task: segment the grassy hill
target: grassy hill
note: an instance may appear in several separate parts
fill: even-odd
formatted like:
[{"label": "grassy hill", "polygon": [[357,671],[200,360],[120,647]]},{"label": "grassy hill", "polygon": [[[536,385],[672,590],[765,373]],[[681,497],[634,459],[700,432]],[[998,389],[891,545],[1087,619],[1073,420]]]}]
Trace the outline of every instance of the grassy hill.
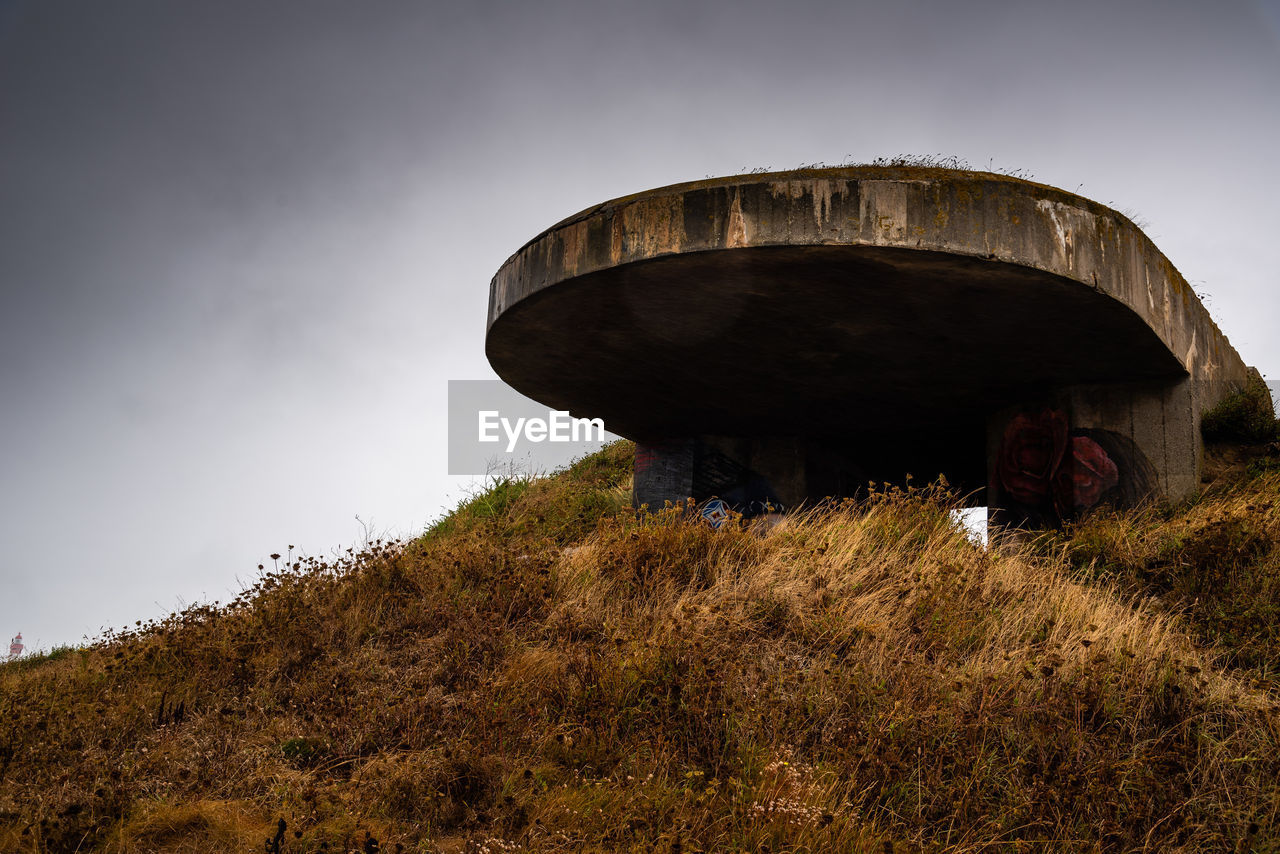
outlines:
[{"label": "grassy hill", "polygon": [[1236,851],[1280,849],[1280,613],[1280,469],[1262,446],[1219,455],[1221,478],[1196,501],[1127,515],[1101,515],[1028,544],[981,549],[955,521],[944,490],[896,490],[791,518],[771,530],[711,530],[672,510],[636,518],[627,508],[631,447],[622,442],[548,479],[501,481],[413,541],[375,541],[337,561],[283,557],[231,604],[195,608],[98,643],[0,667],[0,852],[412,851],[419,852],[1080,850]]}]

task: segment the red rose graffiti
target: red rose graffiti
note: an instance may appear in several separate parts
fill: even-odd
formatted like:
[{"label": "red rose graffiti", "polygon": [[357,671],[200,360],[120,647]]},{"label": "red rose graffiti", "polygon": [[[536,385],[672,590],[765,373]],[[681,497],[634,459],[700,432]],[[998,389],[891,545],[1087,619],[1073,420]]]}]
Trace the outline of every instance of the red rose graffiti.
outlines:
[{"label": "red rose graffiti", "polygon": [[647,471],[655,462],[658,456],[658,449],[651,446],[644,446],[637,442],[636,446],[634,460],[634,473],[638,475]]},{"label": "red rose graffiti", "polygon": [[997,470],[1001,485],[1017,502],[1034,506],[1042,504],[1049,498],[1054,477],[1065,453],[1068,437],[1067,419],[1062,412],[1046,408],[1038,415],[1019,414],[1010,421],[1005,430],[997,464]]},{"label": "red rose graffiti", "polygon": [[1081,512],[1095,506],[1105,493],[1119,485],[1120,475],[1118,466],[1100,445],[1092,439],[1085,436],[1072,436],[1071,441],[1071,455],[1069,460],[1064,460],[1054,480],[1054,504],[1059,515],[1065,517],[1074,512]]},{"label": "red rose graffiti", "polygon": [[1037,414],[1023,413],[1017,415],[1006,425],[997,460],[998,480],[1008,498],[1018,506],[1027,521],[1052,522],[1062,520],[1090,509],[1105,499],[1119,506],[1131,506],[1153,494],[1156,476],[1145,456],[1132,440],[1114,431],[1084,428],[1069,430],[1067,417],[1061,410],[1046,408]]}]

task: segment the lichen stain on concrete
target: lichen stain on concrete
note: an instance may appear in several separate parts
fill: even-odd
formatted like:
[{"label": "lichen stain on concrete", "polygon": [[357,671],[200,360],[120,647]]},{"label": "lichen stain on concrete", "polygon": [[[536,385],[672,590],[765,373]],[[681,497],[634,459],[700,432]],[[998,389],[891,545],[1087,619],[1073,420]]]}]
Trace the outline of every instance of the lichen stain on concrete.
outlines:
[{"label": "lichen stain on concrete", "polygon": [[949,208],[939,203],[936,207],[934,215],[934,226],[936,230],[940,232],[945,230],[950,218]]},{"label": "lichen stain on concrete", "polygon": [[628,206],[622,210],[623,230],[623,255],[632,259],[649,258],[664,254],[679,252],[682,246],[683,231],[679,224],[683,221],[682,196],[646,199]]},{"label": "lichen stain on concrete", "polygon": [[1153,319],[1156,315],[1156,307],[1154,297],[1154,292],[1151,281],[1149,269],[1144,268],[1144,276],[1148,305],[1151,317]]},{"label": "lichen stain on concrete", "polygon": [[625,241],[624,224],[624,217],[616,212],[611,216],[610,225],[610,258],[611,264],[615,265],[621,262],[623,254]]},{"label": "lichen stain on concrete", "polygon": [[1108,245],[1112,246],[1117,259],[1123,259],[1123,248],[1121,240],[1122,231],[1113,217],[1107,216],[1103,217],[1094,217],[1098,231],[1098,240],[1101,251],[1101,266],[1106,267],[1106,254]]},{"label": "lichen stain on concrete", "polygon": [[741,192],[739,188],[734,188],[727,224],[725,243],[725,248],[738,248],[750,245],[741,203]]},{"label": "lichen stain on concrete", "polygon": [[1036,203],[1036,208],[1049,218],[1053,226],[1056,236],[1056,244],[1062,259],[1068,270],[1073,270],[1074,264],[1072,241],[1072,230],[1062,222],[1061,214],[1066,215],[1065,206],[1060,203],[1040,198]]},{"label": "lichen stain on concrete", "polygon": [[1191,341],[1189,347],[1183,359],[1183,363],[1188,372],[1194,376],[1196,375],[1196,359],[1198,354],[1197,339],[1197,331],[1194,327],[1192,328]]},{"label": "lichen stain on concrete", "polygon": [[870,226],[872,242],[876,245],[886,245],[905,239],[907,228],[907,189],[901,182],[885,181],[864,181],[860,201],[860,220],[865,225]]},{"label": "lichen stain on concrete", "polygon": [[783,181],[779,182],[771,182],[766,186],[771,197],[775,200],[784,200],[789,203],[784,205],[787,212],[788,224],[787,232],[791,233],[791,221],[796,207],[794,203],[802,199],[807,191],[811,192],[810,182],[805,181]]},{"label": "lichen stain on concrete", "polygon": [[848,183],[844,181],[837,182],[825,180],[814,180],[812,195],[815,220],[820,229],[831,213],[831,202],[833,195],[843,196],[847,191]]},{"label": "lichen stain on concrete", "polygon": [[983,193],[981,189],[976,186],[961,184],[956,187],[955,193],[957,201],[961,204],[971,209],[975,202],[983,199]]},{"label": "lichen stain on concrete", "polygon": [[851,183],[846,179],[812,179],[807,180],[780,182],[772,182],[768,184],[768,190],[774,199],[784,198],[796,202],[807,196],[811,198],[814,222],[820,232],[833,213],[832,200],[835,196],[844,197],[849,194]]},{"label": "lichen stain on concrete", "polygon": [[585,258],[588,245],[588,221],[581,221],[570,225],[562,229],[557,235],[562,247],[562,266],[565,273],[571,276],[577,275],[580,267]]},{"label": "lichen stain on concrete", "polygon": [[809,182],[796,180],[796,181],[769,182],[768,189],[773,198],[787,198],[794,201],[801,199],[809,188]]}]

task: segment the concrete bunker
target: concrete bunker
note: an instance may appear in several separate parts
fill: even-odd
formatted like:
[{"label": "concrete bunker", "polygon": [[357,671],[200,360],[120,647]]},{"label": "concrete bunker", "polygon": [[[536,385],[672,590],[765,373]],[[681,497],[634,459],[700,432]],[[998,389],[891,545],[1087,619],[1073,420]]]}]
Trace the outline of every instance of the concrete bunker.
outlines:
[{"label": "concrete bunker", "polygon": [[745,514],[855,493],[869,482],[927,481],[942,475],[1003,523],[1050,525],[1103,502],[1126,506],[1154,496],[1183,497],[1198,486],[1201,413],[1248,380],[1247,368],[1177,270],[1130,220],[1105,206],[1048,186],[994,174],[942,169],[853,167],[738,176],[665,187],[599,204],[555,225],[526,244],[501,267],[491,283],[486,353],[497,374],[521,393],[578,416],[603,418],[608,428],[637,442],[635,501],[648,504],[719,497]]}]

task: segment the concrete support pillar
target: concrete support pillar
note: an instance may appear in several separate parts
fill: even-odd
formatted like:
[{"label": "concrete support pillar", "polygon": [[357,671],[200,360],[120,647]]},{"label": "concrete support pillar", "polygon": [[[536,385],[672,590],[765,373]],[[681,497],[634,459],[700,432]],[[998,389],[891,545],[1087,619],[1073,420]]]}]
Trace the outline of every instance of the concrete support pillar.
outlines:
[{"label": "concrete support pillar", "polygon": [[[704,435],[698,437],[637,442],[633,499],[635,506],[647,505],[652,510],[662,508],[666,502],[682,503],[691,497],[697,504],[716,497],[725,501],[729,507],[748,517],[818,503],[825,499],[858,495],[866,491],[869,479],[859,460],[860,456],[878,456],[884,454],[881,443],[862,437],[833,438],[721,436]],[[905,481],[903,468],[895,479]]]},{"label": "concrete support pillar", "polygon": [[691,497],[698,503],[714,497],[724,500],[730,508],[749,516],[800,505],[805,495],[805,458],[798,440],[711,436],[636,443],[633,503],[638,507],[646,504],[653,511],[668,503],[681,504]]},{"label": "concrete support pillar", "polygon": [[683,503],[685,499],[693,496],[693,479],[696,443],[694,439],[682,438],[645,442],[637,441],[635,447],[633,491],[633,503],[637,508],[646,506],[651,510],[661,509],[666,502]]},{"label": "concrete support pillar", "polygon": [[1167,382],[1071,385],[996,413],[988,424],[988,488],[989,520],[994,524],[1015,527],[1053,527],[1103,504],[1123,510],[1151,499],[1184,497],[1196,491],[1202,445],[1199,431],[1200,413],[1194,408],[1191,378]]}]

